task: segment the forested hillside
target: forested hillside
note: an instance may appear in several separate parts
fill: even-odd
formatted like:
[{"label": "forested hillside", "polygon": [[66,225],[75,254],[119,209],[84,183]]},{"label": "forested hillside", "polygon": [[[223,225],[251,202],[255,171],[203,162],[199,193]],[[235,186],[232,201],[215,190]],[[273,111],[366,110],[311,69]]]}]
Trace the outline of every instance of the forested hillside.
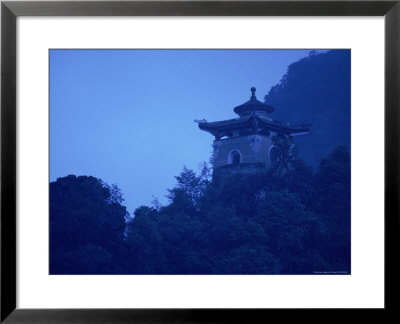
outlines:
[{"label": "forested hillside", "polygon": [[290,65],[287,72],[279,83],[270,89],[269,93],[265,96],[265,102],[275,107],[275,111],[270,118],[298,124],[304,123],[312,124],[310,133],[296,137],[295,142],[299,149],[300,155],[306,162],[316,168],[321,158],[333,150],[336,146],[343,145],[350,147],[351,69],[351,50],[332,50],[322,53],[311,52],[309,56]]},{"label": "forested hillside", "polygon": [[301,160],[294,158],[262,175],[243,175],[221,176],[216,172],[211,180],[209,169],[205,166],[199,174],[186,168],[176,177],[177,183],[168,193],[170,203],[165,206],[142,206],[136,209],[132,218],[128,220],[121,193],[115,186],[109,186],[94,177],[72,176],[61,178],[50,184],[50,274],[279,274],[350,273],[350,156],[346,147],[339,147],[322,160],[315,175]]},{"label": "forested hillside", "polygon": [[[50,183],[50,274],[351,274],[350,204],[351,200],[350,121],[350,50],[331,51],[321,53],[311,52],[308,57],[290,65],[286,74],[278,85],[272,87],[265,100],[276,109],[270,118],[296,124],[311,123],[310,133],[293,138],[296,148],[286,136],[273,136],[277,156],[273,165],[257,174],[239,172],[241,165],[233,172],[220,169],[212,170],[206,165],[197,173],[185,167],[176,178],[176,185],[168,191],[168,203],[162,207],[156,200],[152,206],[139,206],[130,217],[123,205],[123,195],[115,184],[111,186],[94,177],[69,175]],[[143,170],[143,172],[153,172],[158,170]]]}]

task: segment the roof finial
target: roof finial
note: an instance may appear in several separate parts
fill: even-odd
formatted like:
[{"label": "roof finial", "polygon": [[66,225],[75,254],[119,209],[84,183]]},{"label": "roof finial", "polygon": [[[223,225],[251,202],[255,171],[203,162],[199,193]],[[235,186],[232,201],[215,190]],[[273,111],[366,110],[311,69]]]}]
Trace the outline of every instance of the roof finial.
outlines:
[{"label": "roof finial", "polygon": [[256,89],[257,88],[253,87],[250,89],[252,93],[252,95],[250,99],[255,100],[256,98],[255,93]]}]

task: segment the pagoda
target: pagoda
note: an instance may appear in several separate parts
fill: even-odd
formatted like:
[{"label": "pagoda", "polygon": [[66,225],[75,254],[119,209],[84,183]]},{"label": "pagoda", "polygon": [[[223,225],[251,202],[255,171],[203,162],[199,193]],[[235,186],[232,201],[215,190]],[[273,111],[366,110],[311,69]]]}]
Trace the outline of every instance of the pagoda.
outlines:
[{"label": "pagoda", "polygon": [[212,161],[214,170],[218,168],[232,168],[241,172],[253,172],[259,170],[264,170],[274,164],[279,157],[278,150],[271,138],[277,136],[286,136],[292,143],[292,136],[308,133],[309,129],[304,126],[298,126],[273,120],[268,116],[275,110],[271,106],[261,102],[256,98],[255,93],[256,89],[252,87],[250,100],[234,108],[234,112],[240,117],[228,120],[213,122],[208,122],[205,120],[196,121],[201,130],[208,132],[214,136]]}]

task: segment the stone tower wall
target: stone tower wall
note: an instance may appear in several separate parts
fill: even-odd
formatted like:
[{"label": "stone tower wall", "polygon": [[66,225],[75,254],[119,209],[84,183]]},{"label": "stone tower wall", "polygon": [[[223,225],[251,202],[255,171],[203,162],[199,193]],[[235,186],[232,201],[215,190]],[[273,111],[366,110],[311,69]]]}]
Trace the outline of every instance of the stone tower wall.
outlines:
[{"label": "stone tower wall", "polygon": [[269,156],[269,151],[273,144],[271,138],[263,135],[248,135],[250,136],[236,137],[218,140],[213,142],[213,164],[214,168],[225,166],[229,164],[229,154],[234,150],[239,150],[241,157],[241,163],[260,163],[265,164],[265,168],[269,168],[271,164]]}]

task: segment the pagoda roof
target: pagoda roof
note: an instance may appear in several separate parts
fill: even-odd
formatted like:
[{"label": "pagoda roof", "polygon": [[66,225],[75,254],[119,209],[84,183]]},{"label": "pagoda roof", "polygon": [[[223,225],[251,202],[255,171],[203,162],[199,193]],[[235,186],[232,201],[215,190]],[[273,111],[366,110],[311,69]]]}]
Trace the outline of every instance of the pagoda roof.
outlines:
[{"label": "pagoda roof", "polygon": [[215,134],[226,131],[241,130],[239,129],[249,128],[264,129],[270,131],[274,131],[280,133],[291,134],[308,132],[310,130],[306,127],[285,123],[267,118],[254,113],[250,115],[234,119],[227,120],[214,122],[199,122],[199,129]]},{"label": "pagoda roof", "polygon": [[263,112],[267,113],[271,113],[275,110],[274,109],[273,107],[261,102],[256,98],[255,93],[256,89],[257,88],[253,87],[251,89],[252,95],[250,98],[250,100],[241,105],[237,106],[234,108],[234,112],[241,116],[244,114],[255,111]]},{"label": "pagoda roof", "polygon": [[304,125],[295,125],[270,119],[267,115],[275,110],[274,108],[257,100],[255,94],[256,89],[253,86],[251,89],[252,95],[249,101],[234,108],[234,111],[240,116],[237,118],[213,122],[208,122],[205,120],[194,120],[197,122],[200,129],[209,132],[217,138],[225,136],[232,136],[233,131],[238,131],[240,136],[244,134],[261,134],[268,135],[270,131],[288,135],[305,133],[309,132],[309,128]]}]

